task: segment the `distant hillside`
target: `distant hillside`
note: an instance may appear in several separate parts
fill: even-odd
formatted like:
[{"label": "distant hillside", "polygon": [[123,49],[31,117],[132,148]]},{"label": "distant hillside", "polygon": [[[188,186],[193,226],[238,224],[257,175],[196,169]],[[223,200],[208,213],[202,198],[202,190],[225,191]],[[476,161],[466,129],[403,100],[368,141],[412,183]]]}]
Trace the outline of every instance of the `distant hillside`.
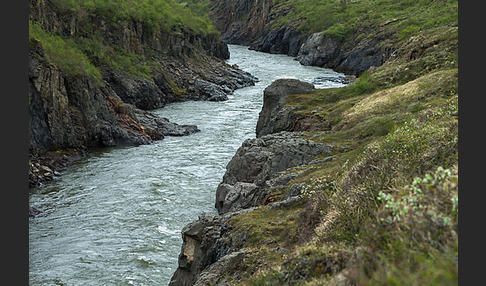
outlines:
[{"label": "distant hillside", "polygon": [[415,0],[396,1],[378,0],[343,1],[339,0],[316,1],[312,0],[269,0],[257,1],[239,0],[235,1],[221,0],[208,0],[211,4],[209,15],[222,34],[222,38],[230,43],[249,45],[251,49],[273,53],[282,53],[297,57],[302,64],[328,67],[345,73],[358,75],[372,66],[381,65],[390,58],[395,47],[404,43],[411,36],[432,28],[458,24],[458,1],[426,0],[421,1]]}]

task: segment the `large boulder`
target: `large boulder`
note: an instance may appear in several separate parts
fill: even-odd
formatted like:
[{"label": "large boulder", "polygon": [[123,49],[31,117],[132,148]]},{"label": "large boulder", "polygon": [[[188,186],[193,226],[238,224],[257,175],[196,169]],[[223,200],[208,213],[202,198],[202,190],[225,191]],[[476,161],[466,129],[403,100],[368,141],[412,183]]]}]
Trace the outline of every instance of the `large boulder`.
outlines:
[{"label": "large boulder", "polygon": [[313,85],[309,83],[294,79],[279,79],[274,82],[264,90],[264,103],[257,122],[256,129],[256,136],[260,137],[264,135],[284,131],[293,131],[297,119],[290,108],[285,107],[285,96],[293,94],[308,93],[315,89]]},{"label": "large boulder", "polygon": [[150,110],[160,108],[164,106],[167,100],[167,95],[163,93],[155,83],[146,79],[128,75],[114,70],[113,68],[105,71],[103,78],[124,102],[132,104],[141,109],[146,110]]},{"label": "large boulder", "polygon": [[[231,243],[226,237],[229,229],[227,223],[230,219],[245,214],[252,209],[248,209],[221,215],[217,215],[203,214],[199,216],[198,220],[190,223],[182,229],[182,236],[183,242],[178,260],[178,267],[171,279],[169,286],[186,286],[193,285],[200,278],[199,285],[204,285],[203,281],[208,279],[224,270],[229,268],[231,264],[241,257],[238,251],[232,254]],[[217,261],[221,261],[214,266],[209,267]],[[206,271],[206,275],[201,274]]]},{"label": "large boulder", "polygon": [[[321,33],[314,33],[303,43],[297,56],[297,58],[302,65],[323,66],[328,65],[326,66],[334,65],[340,51],[339,43],[335,40],[331,38],[325,36]],[[329,64],[332,62],[334,64]]]},{"label": "large boulder", "polygon": [[215,206],[220,214],[244,208],[248,208],[264,204],[267,197],[266,189],[268,181],[283,171],[296,166],[306,165],[317,157],[322,156],[331,152],[332,146],[321,143],[317,143],[311,140],[299,138],[304,134],[292,132],[281,132],[276,134],[271,134],[260,137],[262,138],[249,139],[245,141],[228,164],[226,168],[227,169],[222,181],[219,185],[216,192],[216,201]]}]

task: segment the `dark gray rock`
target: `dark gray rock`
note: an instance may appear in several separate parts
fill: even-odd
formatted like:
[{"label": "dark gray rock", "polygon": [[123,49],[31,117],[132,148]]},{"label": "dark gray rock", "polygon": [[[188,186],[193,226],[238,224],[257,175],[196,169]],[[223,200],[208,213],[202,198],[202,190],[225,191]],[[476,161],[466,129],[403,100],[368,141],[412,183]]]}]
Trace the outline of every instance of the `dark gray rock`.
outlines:
[{"label": "dark gray rock", "polygon": [[264,103],[257,122],[256,129],[256,136],[260,137],[264,135],[284,131],[293,131],[297,118],[289,108],[284,107],[286,96],[292,94],[307,93],[311,92],[314,88],[312,84],[294,79],[279,79],[274,82],[264,90]]},{"label": "dark gray rock", "polygon": [[[76,149],[84,149],[88,147],[147,144],[152,141],[150,137],[127,125],[123,127],[122,120],[128,118],[129,114],[124,113],[123,102],[110,88],[87,77],[66,77],[61,70],[47,61],[34,51],[40,49],[38,48],[32,49],[29,55],[29,94],[30,148],[31,152],[37,150],[42,153],[47,151],[71,148]],[[41,45],[31,41],[31,45]]]},{"label": "dark gray rock", "polygon": [[281,172],[275,176],[271,179],[266,181],[266,185],[273,190],[278,190],[280,191],[286,188],[287,184],[288,183],[293,179],[297,177],[298,175],[302,173],[303,172],[290,172],[292,173]]},{"label": "dark gray rock", "polygon": [[303,65],[321,66],[330,65],[331,62],[335,63],[337,56],[340,52],[340,48],[339,43],[335,40],[331,38],[326,37],[321,33],[315,33],[310,35],[303,44],[297,56],[297,60]]},{"label": "dark gray rock", "polygon": [[134,116],[144,127],[144,131],[155,139],[157,134],[161,134],[164,136],[183,136],[190,135],[195,133],[200,132],[196,125],[182,125],[175,123],[171,122],[166,118],[161,117],[157,116],[150,112],[136,109],[133,112]]},{"label": "dark gray rock", "polygon": [[[302,65],[317,66],[331,68],[337,71],[347,74],[359,75],[368,69],[373,66],[379,66],[383,64],[389,56],[390,50],[381,46],[380,43],[386,39],[386,34],[381,34],[377,35],[372,38],[367,38],[358,43],[348,41],[342,42],[332,38],[327,37],[321,33],[314,33],[307,38],[302,45],[298,53],[296,58]],[[345,81],[349,81],[349,79],[344,78]]]},{"label": "dark gray rock", "polygon": [[132,104],[141,109],[146,110],[150,110],[160,108],[164,106],[167,100],[167,95],[163,93],[155,83],[146,79],[131,76],[112,70],[104,72],[103,78],[124,102]]},{"label": "dark gray rock", "polygon": [[227,94],[231,92],[231,90],[226,89],[223,87],[214,83],[203,80],[197,80],[194,85],[195,90],[201,97],[210,101],[224,101],[228,99]]},{"label": "dark gray rock", "polygon": [[217,285],[217,283],[221,281],[222,276],[226,273],[231,273],[238,269],[243,261],[247,256],[247,251],[243,249],[244,250],[236,251],[232,252],[224,256],[220,259],[205,269],[197,278],[197,279],[193,285],[198,286]]},{"label": "dark gray rock", "polygon": [[219,0],[215,1],[211,1],[211,9],[209,16],[215,26],[222,34],[221,39],[229,43],[234,43],[248,45],[252,43],[262,35],[265,25],[267,22],[272,5],[272,1],[263,1],[233,0]]},{"label": "dark gray rock", "polygon": [[262,200],[261,196],[260,198],[261,193],[259,192],[260,188],[256,185],[252,183],[238,182],[233,185],[221,183],[218,187],[216,193],[217,194],[216,201],[216,205],[220,206],[220,213],[224,213],[244,208],[249,208],[258,204],[258,202]]},{"label": "dark gray rock", "polygon": [[284,27],[278,30],[271,30],[261,38],[259,40],[256,44],[251,45],[249,49],[276,54],[285,54],[291,56],[295,56],[299,53],[300,48],[304,41],[304,39],[299,32],[292,28]]},{"label": "dark gray rock", "polygon": [[299,184],[294,184],[290,187],[288,192],[287,194],[287,198],[300,195],[302,191],[302,189],[305,185],[305,183],[301,183]]},{"label": "dark gray rock", "polygon": [[227,169],[222,181],[218,187],[216,193],[216,201],[215,206],[220,214],[236,209],[261,205],[265,202],[267,182],[269,180],[280,172],[292,167],[304,165],[317,157],[330,153],[332,146],[305,139],[298,138],[300,134],[292,132],[279,132],[281,133],[265,135],[259,138],[249,139],[245,141],[228,164],[226,168]]},{"label": "dark gray rock", "polygon": [[[212,277],[221,270],[228,269],[232,264],[241,258],[241,254],[237,252],[232,254],[231,242],[227,237],[228,228],[227,223],[229,219],[248,213],[251,209],[247,209],[222,215],[217,215],[203,214],[199,216],[198,220],[188,224],[182,230],[182,236],[183,242],[178,260],[178,267],[173,275],[169,284],[171,286],[186,286],[193,285],[200,278],[199,285],[208,278]],[[211,269],[207,269],[208,267],[221,259],[223,259],[220,263],[216,264]],[[205,270],[206,274],[202,275]]]},{"label": "dark gray rock", "polygon": [[271,209],[276,208],[280,208],[288,206],[297,202],[301,201],[303,199],[299,196],[292,196],[282,201],[273,203],[270,206]]}]

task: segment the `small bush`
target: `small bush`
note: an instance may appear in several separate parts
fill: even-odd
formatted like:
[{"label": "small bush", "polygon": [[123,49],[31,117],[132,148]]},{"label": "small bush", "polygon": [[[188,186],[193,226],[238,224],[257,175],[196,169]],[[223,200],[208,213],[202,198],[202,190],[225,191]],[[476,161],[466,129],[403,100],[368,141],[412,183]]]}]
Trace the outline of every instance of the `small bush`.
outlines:
[{"label": "small bush", "polygon": [[356,81],[352,83],[349,87],[354,94],[359,95],[367,93],[370,93],[377,90],[379,85],[375,83],[372,79],[369,72],[365,70],[359,77]]},{"label": "small bush", "polygon": [[336,191],[336,183],[326,176],[316,178],[311,178],[310,183],[305,185],[302,189],[301,195],[307,203],[306,206],[305,211],[302,216],[302,225],[298,230],[300,241],[309,241],[314,234],[314,229],[320,221],[320,219],[326,212],[330,210],[330,199]]},{"label": "small bush", "polygon": [[352,31],[348,28],[347,28],[342,24],[336,24],[327,29],[322,32],[324,36],[329,37],[327,38],[332,38],[339,41],[343,41],[347,35],[347,34],[351,32]]},{"label": "small bush", "polygon": [[378,200],[383,204],[376,212],[379,223],[370,224],[363,228],[362,243],[373,246],[373,250],[369,249],[359,254],[359,263],[366,263],[362,269],[363,273],[368,272],[357,279],[370,285],[457,285],[457,274],[458,210],[457,165],[450,169],[446,169],[440,166],[433,172],[427,173],[423,176],[415,177],[410,185],[378,193]]}]

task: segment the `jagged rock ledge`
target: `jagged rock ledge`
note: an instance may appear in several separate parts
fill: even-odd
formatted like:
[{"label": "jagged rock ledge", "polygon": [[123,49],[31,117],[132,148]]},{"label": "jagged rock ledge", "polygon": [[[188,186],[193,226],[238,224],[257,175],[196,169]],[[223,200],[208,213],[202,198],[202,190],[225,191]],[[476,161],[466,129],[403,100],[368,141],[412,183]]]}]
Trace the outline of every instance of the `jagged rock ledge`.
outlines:
[{"label": "jagged rock ledge", "polygon": [[[226,167],[226,172],[216,191],[216,200],[215,205],[220,215],[200,215],[198,220],[187,225],[182,231],[183,243],[179,257],[179,266],[173,276],[169,285],[211,285],[219,283],[222,275],[229,271],[233,272],[238,269],[238,265],[248,255],[248,250],[242,249],[234,242],[244,240],[244,237],[233,237],[229,234],[231,227],[229,220],[245,214],[266,205],[277,208],[300,201],[299,195],[302,186],[297,184],[290,187],[288,194],[280,201],[275,201],[270,194],[272,190],[285,188],[291,179],[300,173],[293,168],[305,166],[314,163],[316,158],[324,157],[329,158],[334,146],[315,142],[309,139],[304,139],[305,133],[294,131],[292,122],[299,119],[295,116],[291,115],[291,111],[284,111],[285,95],[310,92],[313,88],[311,84],[291,79],[284,79],[273,82],[264,92],[264,103],[259,118],[258,137],[246,140],[237,151]],[[275,116],[284,113],[289,116]],[[289,124],[281,124],[281,119]]]},{"label": "jagged rock ledge", "polygon": [[290,168],[306,165],[314,159],[325,154],[330,154],[333,146],[315,142],[311,140],[299,138],[305,134],[283,131],[278,133],[265,135],[259,138],[251,139],[246,140],[237,151],[236,154],[228,164],[227,169],[222,181],[219,185],[216,192],[216,201],[215,206],[220,214],[244,208],[262,205],[269,202],[269,195],[268,188],[271,184],[270,180],[275,181],[276,177],[284,176],[285,171]]},{"label": "jagged rock ledge", "polygon": [[36,186],[59,175],[59,171],[67,164],[84,156],[90,148],[117,146],[134,146],[151,143],[167,136],[185,136],[199,131],[196,126],[179,125],[146,111],[159,108],[170,102],[193,100],[203,100],[222,101],[235,90],[255,83],[257,79],[248,73],[226,63],[229,53],[227,45],[217,37],[210,35],[197,35],[182,26],[180,32],[158,31],[148,34],[143,32],[144,23],[136,20],[119,21],[115,22],[102,16],[88,13],[79,13],[58,7],[49,1],[29,0],[29,20],[40,25],[45,31],[67,38],[90,38],[97,34],[102,36],[104,44],[118,47],[126,52],[141,55],[148,53],[154,54],[153,60],[158,67],[150,79],[138,77],[104,64],[97,66],[102,78],[98,80],[85,76],[74,76],[68,74],[49,60],[40,41],[32,39],[29,44],[29,112],[30,116],[29,187]]},{"label": "jagged rock ledge", "polygon": [[[123,102],[110,86],[85,77],[78,78],[66,77],[58,67],[49,63],[45,58],[42,46],[38,41],[32,40],[30,44],[29,63],[29,98],[30,134],[29,186],[37,186],[44,181],[50,180],[59,174],[56,172],[70,162],[84,156],[89,148],[107,146],[133,146],[151,143],[155,140],[160,140],[167,136],[180,136],[187,135],[200,131],[195,125],[179,125],[171,122],[165,118],[161,118],[147,111],[141,110],[130,104]],[[53,155],[48,152],[60,153],[64,153],[61,157]]]}]

